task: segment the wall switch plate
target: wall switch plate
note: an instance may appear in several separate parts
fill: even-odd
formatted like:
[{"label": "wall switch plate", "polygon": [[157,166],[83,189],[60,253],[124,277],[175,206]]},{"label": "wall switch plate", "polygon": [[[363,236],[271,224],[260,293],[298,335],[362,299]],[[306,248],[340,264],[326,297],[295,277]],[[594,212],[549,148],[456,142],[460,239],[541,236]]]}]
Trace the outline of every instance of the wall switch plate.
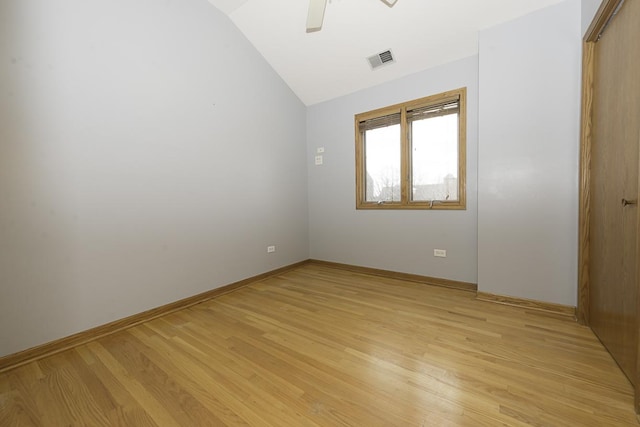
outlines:
[{"label": "wall switch plate", "polygon": [[446,251],[447,250],[439,249],[434,249],[434,257],[441,257],[445,258],[447,256]]},{"label": "wall switch plate", "polygon": [[323,163],[323,156],[321,155],[317,155],[319,156],[315,156],[315,165],[322,165]]},{"label": "wall switch plate", "polygon": [[267,253],[272,253],[276,251],[276,246],[274,245],[270,246],[268,246],[267,249]]},{"label": "wall switch plate", "polygon": [[317,151],[318,154],[321,154],[325,152],[325,148],[323,147],[318,147],[316,151]]}]

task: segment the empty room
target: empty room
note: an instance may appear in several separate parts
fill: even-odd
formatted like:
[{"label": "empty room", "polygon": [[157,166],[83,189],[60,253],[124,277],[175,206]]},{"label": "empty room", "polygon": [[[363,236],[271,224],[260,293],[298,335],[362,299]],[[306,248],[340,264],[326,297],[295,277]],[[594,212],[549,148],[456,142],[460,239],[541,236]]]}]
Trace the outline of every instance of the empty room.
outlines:
[{"label": "empty room", "polygon": [[635,426],[640,405],[638,184],[640,157],[639,0],[115,0],[4,0],[0,2],[0,426]]}]

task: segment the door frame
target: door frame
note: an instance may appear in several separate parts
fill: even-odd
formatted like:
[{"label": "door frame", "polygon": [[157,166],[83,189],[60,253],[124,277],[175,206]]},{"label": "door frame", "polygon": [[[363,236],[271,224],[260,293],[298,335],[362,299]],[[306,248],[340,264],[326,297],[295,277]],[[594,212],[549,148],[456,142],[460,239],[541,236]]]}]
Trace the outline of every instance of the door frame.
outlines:
[{"label": "door frame", "polygon": [[593,104],[594,64],[595,45],[606,26],[612,18],[618,7],[624,0],[604,0],[593,19],[583,39],[582,58],[582,89],[581,112],[580,162],[579,175],[579,215],[578,292],[576,316],[580,323],[588,326],[590,322],[589,308],[590,296],[589,268],[590,254],[590,224],[591,176],[591,167],[593,112]]},{"label": "door frame", "polygon": [[[579,236],[578,259],[578,288],[576,316],[579,323],[588,326],[590,325],[590,278],[589,274],[590,252],[590,225],[591,213],[590,209],[591,195],[591,160],[592,148],[594,71],[595,63],[594,59],[596,44],[608,24],[615,15],[625,0],[603,0],[583,38],[582,63],[581,135],[580,142],[579,195]],[[640,413],[640,378],[636,378],[634,394],[634,406],[636,413]],[[638,341],[639,348],[636,360],[638,368],[636,372],[640,373],[640,334]],[[637,330],[640,331],[640,311],[639,309],[638,322]],[[640,278],[640,261],[638,267],[638,273],[636,277]],[[637,243],[640,251],[640,238]],[[637,305],[640,309],[640,300]]]}]

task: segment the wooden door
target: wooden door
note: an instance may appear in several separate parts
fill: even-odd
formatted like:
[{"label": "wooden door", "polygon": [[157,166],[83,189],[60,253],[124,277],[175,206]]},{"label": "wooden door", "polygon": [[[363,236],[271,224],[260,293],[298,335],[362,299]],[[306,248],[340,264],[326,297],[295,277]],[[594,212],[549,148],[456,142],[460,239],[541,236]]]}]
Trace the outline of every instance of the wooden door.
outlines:
[{"label": "wooden door", "polygon": [[632,383],[636,385],[638,350],[638,282],[637,278],[638,212],[638,177],[640,128],[640,0],[626,0],[602,32],[594,50],[591,158],[590,249],[589,273],[590,277],[589,324]]}]

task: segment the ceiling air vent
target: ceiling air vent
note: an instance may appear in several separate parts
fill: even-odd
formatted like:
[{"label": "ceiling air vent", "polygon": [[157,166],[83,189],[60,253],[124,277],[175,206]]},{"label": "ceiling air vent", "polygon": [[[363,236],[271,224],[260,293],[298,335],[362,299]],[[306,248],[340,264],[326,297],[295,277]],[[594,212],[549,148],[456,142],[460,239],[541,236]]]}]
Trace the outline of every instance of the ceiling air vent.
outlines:
[{"label": "ceiling air vent", "polygon": [[396,62],[390,49],[385,51],[380,53],[369,57],[367,59],[372,69],[375,70],[380,67],[387,64]]}]

